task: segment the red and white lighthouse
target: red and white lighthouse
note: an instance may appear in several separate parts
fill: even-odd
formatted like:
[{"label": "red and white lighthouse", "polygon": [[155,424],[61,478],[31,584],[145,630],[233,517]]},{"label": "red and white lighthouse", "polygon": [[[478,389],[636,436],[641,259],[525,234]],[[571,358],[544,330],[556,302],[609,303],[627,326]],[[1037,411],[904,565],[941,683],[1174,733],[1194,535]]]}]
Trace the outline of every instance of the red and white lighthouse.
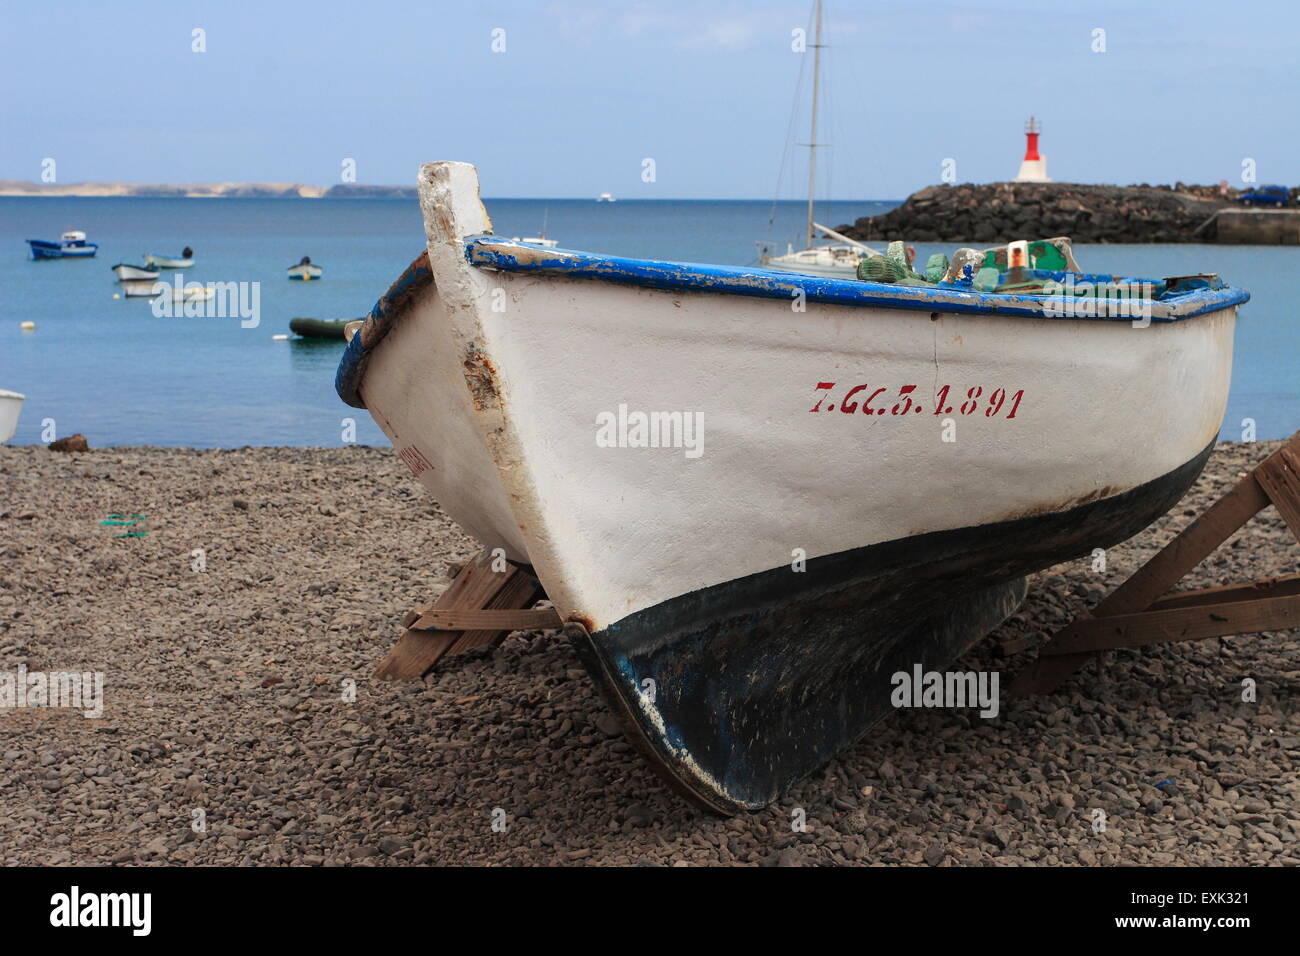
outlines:
[{"label": "red and white lighthouse", "polygon": [[1046,157],[1041,155],[1038,150],[1038,141],[1040,128],[1037,120],[1031,116],[1026,124],[1025,130],[1026,140],[1026,151],[1018,174],[1015,179],[1016,182],[1050,182],[1047,173],[1047,164]]}]

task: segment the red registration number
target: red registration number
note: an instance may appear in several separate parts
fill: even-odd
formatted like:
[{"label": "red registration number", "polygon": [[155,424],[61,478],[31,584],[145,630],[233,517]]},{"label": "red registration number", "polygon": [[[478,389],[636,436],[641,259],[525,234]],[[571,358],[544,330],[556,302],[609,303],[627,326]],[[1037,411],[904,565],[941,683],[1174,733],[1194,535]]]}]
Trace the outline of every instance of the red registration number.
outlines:
[{"label": "red registration number", "polygon": [[838,411],[843,414],[889,415],[900,416],[929,412],[941,416],[955,414],[969,416],[982,412],[986,418],[1002,417],[1014,419],[1024,396],[1023,388],[1010,392],[1004,386],[993,389],[986,394],[983,386],[972,386],[966,389],[964,395],[950,385],[943,385],[928,403],[922,404],[916,385],[903,385],[895,389],[890,386],[873,387],[866,384],[856,384],[837,394],[837,382],[818,382],[815,389],[819,396],[817,402],[809,411],[814,413]]}]

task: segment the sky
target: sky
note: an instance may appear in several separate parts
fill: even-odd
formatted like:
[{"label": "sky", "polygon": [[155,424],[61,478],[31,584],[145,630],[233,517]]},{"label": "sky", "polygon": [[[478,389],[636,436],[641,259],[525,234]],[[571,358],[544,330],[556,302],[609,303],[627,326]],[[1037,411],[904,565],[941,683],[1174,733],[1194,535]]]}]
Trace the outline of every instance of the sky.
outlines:
[{"label": "sky", "polygon": [[[374,2],[104,2],[0,0],[0,178],[40,180],[43,160],[53,158],[58,181],[338,183],[352,159],[358,183],[413,184],[420,162],[452,158],[476,163],[487,197],[588,197],[607,190],[622,198],[799,198],[806,190],[807,125],[812,52],[795,53],[792,31],[809,26],[812,3],[718,0],[516,0]],[[1144,2],[1140,0],[880,3],[827,0],[823,91],[818,198],[893,200],[940,180],[947,160],[957,183],[1012,179],[1023,152],[1025,118],[1038,116],[1052,179],[1088,183],[1241,182],[1244,162],[1252,161],[1259,183],[1300,183],[1300,3]]]}]

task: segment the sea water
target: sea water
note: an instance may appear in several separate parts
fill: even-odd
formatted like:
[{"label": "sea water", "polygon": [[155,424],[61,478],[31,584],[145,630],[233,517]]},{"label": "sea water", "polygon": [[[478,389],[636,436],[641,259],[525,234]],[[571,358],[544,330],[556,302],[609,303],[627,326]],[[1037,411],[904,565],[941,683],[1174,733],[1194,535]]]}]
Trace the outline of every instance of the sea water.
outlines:
[{"label": "sea water", "polygon": [[[0,198],[0,387],[28,395],[13,443],[26,444],[81,431],[93,446],[139,444],[229,447],[264,445],[387,444],[367,413],[343,405],[333,390],[334,372],[344,345],[340,340],[284,340],[291,317],[361,318],[423,247],[423,226],[415,200]],[[1300,428],[1300,329],[1294,304],[1300,267],[1300,248],[1199,245],[1079,245],[1075,256],[1088,271],[1155,277],[1215,271],[1253,294],[1238,323],[1232,388],[1221,438],[1240,441],[1247,418],[1259,439],[1285,437]],[[534,236],[543,231],[565,247],[626,256],[738,265],[756,264],[759,240],[800,243],[805,206],[800,202],[639,200],[600,204],[591,200],[487,199],[486,204],[499,236]],[[145,252],[176,256],[187,245],[195,249],[196,266],[183,272],[185,283],[258,283],[259,320],[185,314],[185,309],[155,310],[148,299],[112,298],[121,291],[109,267],[119,262],[142,265]],[[31,261],[24,239],[55,238],[67,228],[82,229],[101,246],[95,259]],[[847,201],[818,205],[817,220],[831,225],[886,211],[898,204],[890,201]],[[325,269],[320,282],[289,281],[284,270],[305,255]],[[951,253],[953,244],[917,244],[917,262],[938,251]]]}]

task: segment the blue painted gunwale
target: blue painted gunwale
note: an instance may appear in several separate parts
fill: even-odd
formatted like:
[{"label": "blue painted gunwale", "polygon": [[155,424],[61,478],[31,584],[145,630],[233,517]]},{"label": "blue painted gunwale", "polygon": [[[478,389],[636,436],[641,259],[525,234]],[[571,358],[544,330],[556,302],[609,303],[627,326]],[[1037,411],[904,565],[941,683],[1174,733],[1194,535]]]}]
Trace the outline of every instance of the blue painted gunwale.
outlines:
[{"label": "blue painted gunwale", "polygon": [[[979,314],[1016,315],[1072,321],[1133,321],[1128,316],[1057,316],[1044,314],[1044,307],[1056,297],[1042,295],[982,292],[951,287],[909,287],[851,279],[836,279],[750,268],[625,258],[541,247],[490,236],[466,238],[465,256],[471,265],[509,271],[594,279],[663,290],[708,292],[790,300],[796,290],[802,290],[807,301],[841,305]],[[1175,322],[1249,301],[1246,290],[1227,287],[1220,289],[1201,288],[1158,298],[1152,303],[1152,322]],[[1162,280],[1120,277],[1098,274],[1074,274],[1077,282],[1117,281],[1128,282],[1146,281],[1162,287]],[[1059,280],[1070,274],[1053,273]]]},{"label": "blue painted gunwale", "polygon": [[[1133,321],[1125,316],[1056,316],[1043,313],[1055,297],[1039,295],[982,292],[948,287],[906,287],[855,280],[842,280],[748,268],[634,259],[547,248],[483,234],[465,239],[465,257],[472,266],[506,271],[598,280],[668,291],[689,291],[788,300],[800,289],[808,301],[862,307],[1078,321]],[[400,316],[413,295],[433,280],[426,253],[420,255],[375,305],[365,323],[345,349],[336,373],[336,392],[351,407],[365,408],[359,392],[369,355]],[[1162,296],[1152,303],[1152,322],[1175,322],[1248,302],[1247,291],[1226,286],[1220,289],[1202,288]],[[1116,277],[1096,274],[1075,274],[1076,281],[1116,281]],[[1068,273],[1055,273],[1062,280]]]},{"label": "blue painted gunwale", "polygon": [[432,282],[432,272],[429,266],[427,252],[419,255],[376,303],[362,326],[347,345],[336,373],[335,390],[346,404],[358,408],[366,408],[359,392],[370,354],[405,310],[412,297]]}]

